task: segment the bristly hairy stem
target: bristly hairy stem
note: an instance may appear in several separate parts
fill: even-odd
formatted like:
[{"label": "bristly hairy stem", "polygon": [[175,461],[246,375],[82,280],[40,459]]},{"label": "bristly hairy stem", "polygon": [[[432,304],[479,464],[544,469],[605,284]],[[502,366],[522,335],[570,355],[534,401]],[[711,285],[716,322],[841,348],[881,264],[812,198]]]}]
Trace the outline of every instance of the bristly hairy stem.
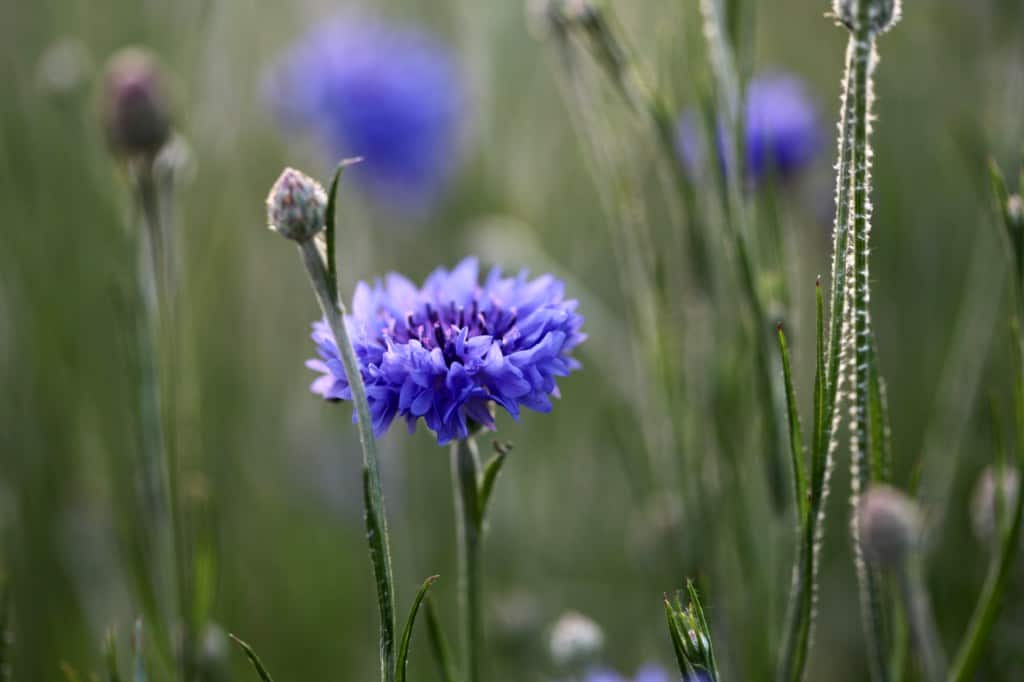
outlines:
[{"label": "bristly hairy stem", "polygon": [[357,427],[363,454],[365,510],[370,558],[374,571],[380,616],[380,647],[381,678],[383,682],[394,682],[395,668],[395,621],[394,588],[386,514],[380,477],[377,449],[365,387],[353,346],[344,321],[346,313],[344,305],[339,299],[336,305],[331,292],[335,284],[330,280],[324,259],[313,240],[301,242],[299,248],[320,307],[334,335],[352,394],[357,416]]},{"label": "bristly hairy stem", "polygon": [[475,440],[471,437],[453,441],[451,448],[451,462],[458,550],[458,580],[461,646],[463,682],[480,682],[480,664],[483,659],[482,614],[480,556],[482,528],[479,498],[479,478],[480,464]]},{"label": "bristly hairy stem", "polygon": [[[853,365],[850,371],[853,377],[851,413],[851,456],[852,478],[851,507],[856,510],[861,494],[872,479],[870,454],[875,446],[871,441],[869,418],[870,385],[875,361],[870,319],[869,246],[872,208],[870,202],[871,180],[871,151],[869,143],[873,98],[873,72],[877,62],[876,43],[878,28],[875,24],[876,1],[858,0],[854,3],[851,36],[853,55],[853,84],[851,93],[854,100],[852,186],[852,308],[846,317],[852,320]],[[865,563],[859,539],[857,514],[851,516],[851,531],[854,544],[863,622],[872,679],[883,682],[888,678],[885,626],[881,582],[877,572]]]},{"label": "bristly hairy stem", "polygon": [[[949,682],[967,682],[972,679],[1002,604],[1011,570],[1019,547],[1024,517],[1024,495],[1019,490],[1006,522],[999,518],[996,527],[1001,529],[999,549],[991,561],[984,586],[948,677]],[[1024,357],[1021,343],[1019,315],[1015,314],[1012,320],[1013,342],[1013,351],[1015,359],[1015,417],[1017,437],[1017,450],[1016,465],[1019,471],[1024,471]]]}]

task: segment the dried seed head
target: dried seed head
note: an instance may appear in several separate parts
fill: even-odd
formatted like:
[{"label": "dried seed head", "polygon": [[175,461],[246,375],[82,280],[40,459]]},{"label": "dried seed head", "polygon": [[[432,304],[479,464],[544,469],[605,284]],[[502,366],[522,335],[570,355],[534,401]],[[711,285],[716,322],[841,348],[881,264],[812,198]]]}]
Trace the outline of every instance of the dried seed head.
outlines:
[{"label": "dried seed head", "polygon": [[108,61],[105,72],[103,98],[103,118],[109,142],[116,153],[126,156],[155,156],[167,141],[171,133],[171,113],[162,71],[154,55],[141,48],[125,48],[113,55]]},{"label": "dried seed head", "polygon": [[920,513],[915,503],[901,491],[886,485],[875,484],[871,486],[861,500],[857,512],[859,539],[867,560],[872,564],[882,568],[891,568],[900,564],[916,545],[920,537],[921,525]]},{"label": "dried seed head", "polygon": [[833,12],[840,22],[852,31],[858,27],[858,12],[861,8],[859,3],[866,3],[866,9],[868,28],[872,33],[879,34],[888,30],[898,22],[902,13],[902,0],[834,0],[833,7]]},{"label": "dried seed head", "polygon": [[300,171],[287,167],[272,187],[267,198],[267,215],[269,228],[287,238],[302,243],[311,239],[324,229],[327,196],[322,186],[316,181]]},{"label": "dried seed head", "polygon": [[996,540],[997,522],[997,492],[1001,493],[1002,513],[1004,518],[1007,511],[1015,504],[1020,486],[1020,474],[1016,469],[1006,468],[998,476],[996,469],[990,466],[983,471],[976,484],[971,502],[971,514],[972,528],[978,540],[986,545]]},{"label": "dried seed head", "polygon": [[571,611],[562,615],[553,627],[550,640],[550,651],[553,659],[558,665],[567,667],[584,664],[594,659],[600,652],[604,643],[604,633],[594,621],[577,612]]}]

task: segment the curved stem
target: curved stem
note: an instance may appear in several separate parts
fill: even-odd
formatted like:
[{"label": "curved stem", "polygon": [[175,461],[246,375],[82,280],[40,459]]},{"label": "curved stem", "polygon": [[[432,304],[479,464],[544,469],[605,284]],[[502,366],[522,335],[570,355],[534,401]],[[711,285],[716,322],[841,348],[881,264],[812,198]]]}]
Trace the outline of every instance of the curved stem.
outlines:
[{"label": "curved stem", "polygon": [[907,616],[916,647],[919,651],[926,678],[929,682],[943,682],[946,666],[946,660],[936,628],[928,595],[925,586],[919,559],[912,557],[899,568],[897,577]]},{"label": "curved stem", "polygon": [[471,438],[453,442],[451,446],[451,462],[455,504],[459,567],[459,593],[460,631],[464,682],[479,682],[482,656],[482,637],[480,559],[481,524],[478,481],[479,463],[476,442]]},{"label": "curved stem", "polygon": [[365,386],[351,340],[344,321],[345,307],[340,301],[335,305],[332,299],[331,287],[324,259],[313,240],[307,240],[298,246],[322,311],[334,335],[352,394],[357,416],[357,427],[363,454],[365,506],[368,544],[376,582],[381,625],[380,644],[381,679],[385,682],[393,682],[396,673],[395,650],[395,617],[393,577],[391,563],[389,537],[379,469],[377,449]]}]

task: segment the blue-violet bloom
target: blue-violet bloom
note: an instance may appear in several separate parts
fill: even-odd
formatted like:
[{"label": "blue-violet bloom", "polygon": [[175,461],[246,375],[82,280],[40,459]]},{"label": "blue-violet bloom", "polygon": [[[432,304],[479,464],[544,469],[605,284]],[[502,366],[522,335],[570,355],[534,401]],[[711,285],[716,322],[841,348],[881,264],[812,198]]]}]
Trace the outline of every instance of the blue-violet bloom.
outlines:
[{"label": "blue-violet bloom", "polygon": [[[784,180],[792,178],[811,163],[822,148],[824,138],[816,108],[802,81],[793,75],[775,73],[761,76],[752,80],[747,89],[745,113],[745,166],[747,181],[755,185],[764,180],[769,173],[774,173]],[[696,175],[703,160],[697,117],[694,111],[687,111],[680,117],[677,129],[677,148],[683,164],[691,175]],[[721,159],[727,158],[723,151],[726,137],[720,125],[715,143]]]},{"label": "blue-violet bloom", "polygon": [[600,670],[590,673],[584,677],[584,682],[671,682],[672,679],[669,673],[659,666],[653,665],[648,665],[641,668],[632,680],[615,672],[607,670]]},{"label": "blue-violet bloom", "polygon": [[360,156],[365,160],[353,175],[376,204],[412,215],[428,210],[442,192],[456,166],[465,108],[464,85],[453,54],[439,39],[424,30],[356,16],[342,16],[312,28],[271,66],[266,82],[267,99],[280,122],[289,130],[312,133],[334,163],[338,158]]},{"label": "blue-violet bloom", "polygon": [[[517,419],[522,406],[543,413],[552,410],[551,396],[559,397],[556,380],[581,367],[570,354],[585,338],[576,300],[565,300],[563,282],[548,274],[531,280],[525,271],[514,277],[504,277],[498,268],[492,269],[482,285],[478,280],[478,260],[467,257],[451,271],[436,269],[419,289],[403,276],[393,273],[371,285],[360,281],[355,290],[351,311],[345,321],[354,346],[366,387],[375,434],[384,434],[397,415],[405,419],[411,433],[421,417],[441,444],[469,436],[471,422],[493,430],[494,420],[489,404],[499,405]],[[333,334],[325,322],[314,322],[312,335],[320,358],[307,361],[307,366],[322,375],[311,384],[311,390],[329,400],[351,400],[351,394]]]}]

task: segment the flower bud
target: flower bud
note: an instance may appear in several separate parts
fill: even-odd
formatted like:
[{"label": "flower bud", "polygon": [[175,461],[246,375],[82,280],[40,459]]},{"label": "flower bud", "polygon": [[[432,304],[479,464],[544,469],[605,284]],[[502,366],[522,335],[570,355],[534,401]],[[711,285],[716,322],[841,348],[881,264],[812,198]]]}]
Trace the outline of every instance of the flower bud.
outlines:
[{"label": "flower bud", "polygon": [[1019,232],[1024,231],[1024,200],[1021,195],[1010,195],[1007,201],[1006,212],[1006,216],[1010,229]]},{"label": "flower bud", "polygon": [[600,627],[592,620],[577,612],[570,611],[562,615],[554,626],[550,640],[550,651],[553,659],[558,665],[568,667],[583,664],[595,658],[600,652],[604,643],[604,634]]},{"label": "flower bud", "polygon": [[302,172],[289,167],[285,169],[272,187],[267,198],[267,215],[269,228],[286,238],[302,243],[311,239],[324,229],[327,200],[326,192],[319,183]]},{"label": "flower bud", "polygon": [[155,156],[167,141],[171,135],[170,110],[163,73],[155,57],[143,48],[124,48],[109,59],[105,70],[103,100],[103,117],[109,142],[116,153],[126,156]]},{"label": "flower bud", "polygon": [[1004,515],[1015,504],[1020,486],[1020,474],[1016,469],[1006,468],[997,477],[997,469],[988,466],[979,477],[974,490],[971,502],[971,514],[972,528],[978,541],[987,544],[991,543],[996,539],[997,529],[997,492],[1001,494],[1002,506],[1001,511]]},{"label": "flower bud", "polygon": [[871,486],[861,500],[857,512],[859,538],[867,561],[881,568],[897,567],[917,544],[921,530],[920,514],[916,505],[906,494],[890,486],[878,484]]},{"label": "flower bud", "polygon": [[835,0],[833,7],[834,14],[848,29],[855,30],[858,26],[858,12],[860,3],[866,3],[868,27],[871,32],[877,34],[885,32],[898,22],[902,14],[901,0]]}]

